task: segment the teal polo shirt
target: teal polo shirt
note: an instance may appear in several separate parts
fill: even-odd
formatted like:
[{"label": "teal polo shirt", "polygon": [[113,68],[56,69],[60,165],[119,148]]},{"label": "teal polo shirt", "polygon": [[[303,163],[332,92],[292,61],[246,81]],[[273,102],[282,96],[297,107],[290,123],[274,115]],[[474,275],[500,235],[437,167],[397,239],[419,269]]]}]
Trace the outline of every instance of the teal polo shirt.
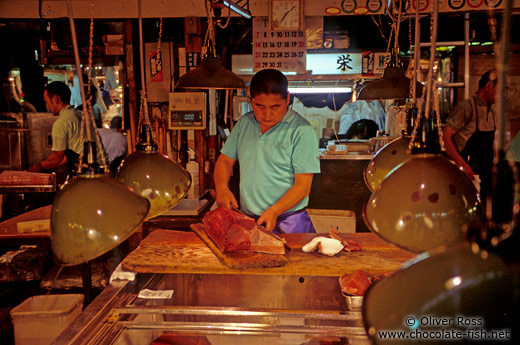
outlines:
[{"label": "teal polo shirt", "polygon": [[[221,151],[222,154],[240,162],[240,202],[242,210],[251,215],[261,215],[264,211],[275,203],[294,185],[294,174],[315,173],[320,173],[319,146],[318,139],[313,129],[307,120],[290,108],[281,121],[262,135],[259,123],[252,112],[243,115],[236,124]],[[307,196],[286,212],[292,212],[308,206],[308,196]]]}]

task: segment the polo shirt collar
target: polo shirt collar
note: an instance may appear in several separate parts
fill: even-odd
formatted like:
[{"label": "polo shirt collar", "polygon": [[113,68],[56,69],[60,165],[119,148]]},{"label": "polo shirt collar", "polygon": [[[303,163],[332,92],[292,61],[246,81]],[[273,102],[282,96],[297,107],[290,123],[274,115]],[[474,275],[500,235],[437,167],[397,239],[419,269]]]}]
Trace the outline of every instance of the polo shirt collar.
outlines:
[{"label": "polo shirt collar", "polygon": [[60,111],[59,115],[60,117],[63,113],[71,108],[73,109],[75,108],[71,105],[69,105],[65,107]]}]

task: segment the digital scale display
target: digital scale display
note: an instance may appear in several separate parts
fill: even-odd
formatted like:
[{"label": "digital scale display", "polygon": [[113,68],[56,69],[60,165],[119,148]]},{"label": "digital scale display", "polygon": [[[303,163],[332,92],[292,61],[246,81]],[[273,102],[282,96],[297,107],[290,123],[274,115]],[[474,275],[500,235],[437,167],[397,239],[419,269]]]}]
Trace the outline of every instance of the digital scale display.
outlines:
[{"label": "digital scale display", "polygon": [[206,125],[206,93],[202,92],[179,92],[175,93],[171,93],[169,99],[169,129],[205,129]]},{"label": "digital scale display", "polygon": [[170,115],[171,121],[171,126],[175,127],[190,128],[195,126],[198,127],[202,126],[204,124],[203,119],[203,113],[201,110],[197,111],[188,111],[172,110]]}]

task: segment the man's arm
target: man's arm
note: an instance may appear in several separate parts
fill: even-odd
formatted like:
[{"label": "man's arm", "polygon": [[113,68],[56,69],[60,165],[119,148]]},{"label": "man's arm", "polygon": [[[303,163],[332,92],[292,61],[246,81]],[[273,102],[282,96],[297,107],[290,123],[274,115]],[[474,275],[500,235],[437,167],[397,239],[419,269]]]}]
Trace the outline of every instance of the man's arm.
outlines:
[{"label": "man's arm", "polygon": [[27,169],[28,172],[39,172],[53,170],[62,165],[66,163],[65,151],[52,151],[52,152],[47,159]]},{"label": "man's arm", "polygon": [[217,206],[227,208],[229,209],[233,206],[238,208],[238,204],[235,197],[228,187],[229,180],[232,173],[233,167],[236,161],[233,159],[221,153],[217,160],[214,171],[214,179],[216,195],[215,199],[216,199]]},{"label": "man's arm", "polygon": [[444,145],[446,150],[446,154],[459,166],[460,166],[465,173],[473,180],[474,178],[474,172],[464,159],[460,155],[457,150],[453,141],[453,135],[457,132],[450,127],[446,125],[443,131],[443,135]]},{"label": "man's arm", "polygon": [[263,212],[263,213],[257,221],[258,224],[266,224],[265,226],[268,231],[272,231],[276,225],[277,218],[296,204],[310,193],[313,177],[313,173],[307,173],[303,174],[295,174],[294,184],[276,203]]}]

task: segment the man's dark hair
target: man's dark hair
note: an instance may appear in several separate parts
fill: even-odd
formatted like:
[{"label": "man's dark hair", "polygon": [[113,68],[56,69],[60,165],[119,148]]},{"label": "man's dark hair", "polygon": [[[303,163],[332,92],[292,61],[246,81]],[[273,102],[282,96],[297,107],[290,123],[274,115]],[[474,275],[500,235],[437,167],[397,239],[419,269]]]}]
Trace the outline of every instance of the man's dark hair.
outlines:
[{"label": "man's dark hair", "polygon": [[111,128],[119,130],[122,128],[122,117],[120,116],[114,116],[111,121],[110,124],[110,128]]},{"label": "man's dark hair", "polygon": [[284,99],[286,99],[288,94],[288,81],[286,77],[279,71],[275,69],[265,69],[256,73],[253,77],[250,84],[250,94],[252,98],[260,94],[278,94]]},{"label": "man's dark hair", "polygon": [[60,98],[63,103],[69,104],[70,103],[71,95],[71,91],[69,87],[64,83],[60,81],[54,81],[49,84],[44,88],[47,92],[49,98],[56,96],[60,97]]},{"label": "man's dark hair", "polygon": [[[491,82],[496,84],[497,80],[496,69],[491,69],[483,74],[480,79],[478,84],[478,88],[480,89],[484,87],[488,82]],[[490,77],[492,73],[495,73],[495,77],[494,79],[490,79]]]}]

